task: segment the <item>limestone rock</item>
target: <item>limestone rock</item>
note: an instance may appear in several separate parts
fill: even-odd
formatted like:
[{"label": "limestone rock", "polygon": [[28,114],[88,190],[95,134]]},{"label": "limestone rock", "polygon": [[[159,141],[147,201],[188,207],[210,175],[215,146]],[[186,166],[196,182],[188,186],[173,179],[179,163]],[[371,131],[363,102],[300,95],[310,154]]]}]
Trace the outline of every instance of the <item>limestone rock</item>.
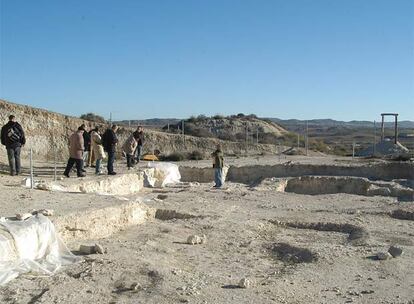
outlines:
[{"label": "limestone rock", "polygon": [[99,254],[104,254],[105,251],[104,250],[103,246],[99,244],[95,244],[95,252]]},{"label": "limestone rock", "polygon": [[247,278],[243,278],[239,281],[238,285],[241,289],[242,288],[246,289],[251,287],[251,281]]},{"label": "limestone rock", "polygon": [[53,216],[54,214],[54,210],[50,209],[42,209],[33,211],[32,212],[33,215],[40,214],[41,214],[45,216]]},{"label": "limestone rock", "polygon": [[205,244],[207,240],[206,236],[205,235],[201,236],[195,235],[190,235],[187,239],[187,243],[192,245],[201,244]]},{"label": "limestone rock", "polygon": [[27,219],[31,217],[33,215],[30,213],[20,213],[16,214],[16,219],[22,221]]},{"label": "limestone rock", "polygon": [[94,245],[80,245],[79,251],[83,254],[92,254],[96,253],[96,246]]}]

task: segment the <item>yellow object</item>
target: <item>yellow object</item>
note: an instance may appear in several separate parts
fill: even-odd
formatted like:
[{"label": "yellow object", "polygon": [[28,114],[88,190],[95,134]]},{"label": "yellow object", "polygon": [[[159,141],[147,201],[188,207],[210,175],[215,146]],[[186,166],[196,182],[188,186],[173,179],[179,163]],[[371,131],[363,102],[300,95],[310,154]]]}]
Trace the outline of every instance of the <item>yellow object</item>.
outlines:
[{"label": "yellow object", "polygon": [[148,154],[144,155],[142,159],[146,161],[157,161],[159,160],[157,156],[153,154]]}]

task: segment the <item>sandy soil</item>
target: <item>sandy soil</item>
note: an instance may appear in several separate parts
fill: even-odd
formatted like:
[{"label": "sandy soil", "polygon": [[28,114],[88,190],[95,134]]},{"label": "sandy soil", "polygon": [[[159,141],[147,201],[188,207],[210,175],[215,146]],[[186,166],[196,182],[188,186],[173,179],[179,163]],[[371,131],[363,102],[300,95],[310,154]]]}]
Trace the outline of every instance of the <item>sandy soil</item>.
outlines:
[{"label": "sandy soil", "polygon": [[[223,190],[212,189],[212,184],[185,183],[163,189],[147,189],[143,192],[125,197],[132,201],[138,199],[150,207],[180,212],[174,219],[151,219],[141,225],[130,227],[105,239],[73,240],[67,245],[75,251],[80,244],[99,243],[107,250],[105,254],[84,256],[84,262],[64,268],[53,277],[22,276],[0,289],[0,303],[270,303],[414,303],[414,221],[390,218],[389,211],[401,208],[414,211],[414,202],[402,202],[390,197],[369,197],[345,194],[309,195],[276,192],[270,179],[254,187],[228,182]],[[51,208],[62,214],[81,208],[87,209],[121,203],[121,198],[88,194],[58,193],[25,189],[18,186],[20,177],[0,176],[1,215],[10,215],[35,208]],[[387,251],[391,244],[403,248],[403,256],[382,261],[376,260],[375,255],[381,251]],[[330,223],[338,232],[314,230],[319,226],[308,225],[310,229],[293,228],[294,224],[319,223]],[[187,237],[194,234],[207,236],[206,244],[186,245]],[[244,289],[236,286],[243,277],[251,280],[251,287]],[[347,224],[363,232],[351,237],[348,227],[341,224]],[[157,197],[161,194],[166,195],[163,200]]]}]

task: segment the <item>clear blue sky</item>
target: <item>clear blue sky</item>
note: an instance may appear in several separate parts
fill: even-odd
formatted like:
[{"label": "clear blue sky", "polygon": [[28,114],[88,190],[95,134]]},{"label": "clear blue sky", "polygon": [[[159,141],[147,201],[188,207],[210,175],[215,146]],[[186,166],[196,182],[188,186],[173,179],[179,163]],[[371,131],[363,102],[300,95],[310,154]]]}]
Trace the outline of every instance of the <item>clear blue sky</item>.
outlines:
[{"label": "clear blue sky", "polygon": [[115,119],[125,119],[161,117],[183,117],[200,114],[213,114],[254,113],[260,116],[298,119],[329,118],[344,120],[378,120],[381,112],[399,112],[401,119],[414,120],[414,0],[211,0],[205,1],[189,0],[94,0],[42,1],[1,0],[1,63],[0,97],[12,101],[73,115],[92,112],[108,117],[111,110]]}]

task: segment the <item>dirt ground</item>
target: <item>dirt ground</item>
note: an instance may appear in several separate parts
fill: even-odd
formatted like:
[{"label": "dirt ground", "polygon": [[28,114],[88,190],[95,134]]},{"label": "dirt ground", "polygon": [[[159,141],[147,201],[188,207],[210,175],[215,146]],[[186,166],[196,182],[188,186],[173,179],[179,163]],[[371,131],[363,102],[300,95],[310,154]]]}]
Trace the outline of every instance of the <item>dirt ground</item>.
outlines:
[{"label": "dirt ground", "polygon": [[[247,303],[414,303],[414,221],[390,217],[390,211],[398,209],[414,211],[413,201],[402,202],[392,197],[375,196],[371,197],[347,194],[305,195],[275,191],[274,182],[270,179],[252,187],[244,184],[227,183],[223,189],[212,189],[213,183],[184,183],[160,189],[149,189],[123,198],[132,201],[138,200],[149,207],[169,211],[140,225],[129,227],[104,239],[72,240],[67,244],[74,252],[82,244],[100,243],[106,250],[105,254],[84,255],[84,262],[63,268],[53,277],[21,276],[0,289],[0,303]],[[51,208],[62,214],[80,208],[86,212],[91,208],[120,204],[123,199],[116,197],[74,193],[62,193],[25,189],[19,186],[21,178],[2,175],[0,179],[1,217],[36,208]],[[376,260],[377,252],[386,252],[391,245],[403,248],[403,254],[396,258]],[[185,242],[190,235],[206,236],[207,242],[191,246]],[[238,282],[245,277],[251,282],[249,288],[238,288]],[[250,163],[246,160],[235,160],[236,163]],[[314,162],[324,162],[318,158]],[[200,166],[209,162],[200,162]]]}]

